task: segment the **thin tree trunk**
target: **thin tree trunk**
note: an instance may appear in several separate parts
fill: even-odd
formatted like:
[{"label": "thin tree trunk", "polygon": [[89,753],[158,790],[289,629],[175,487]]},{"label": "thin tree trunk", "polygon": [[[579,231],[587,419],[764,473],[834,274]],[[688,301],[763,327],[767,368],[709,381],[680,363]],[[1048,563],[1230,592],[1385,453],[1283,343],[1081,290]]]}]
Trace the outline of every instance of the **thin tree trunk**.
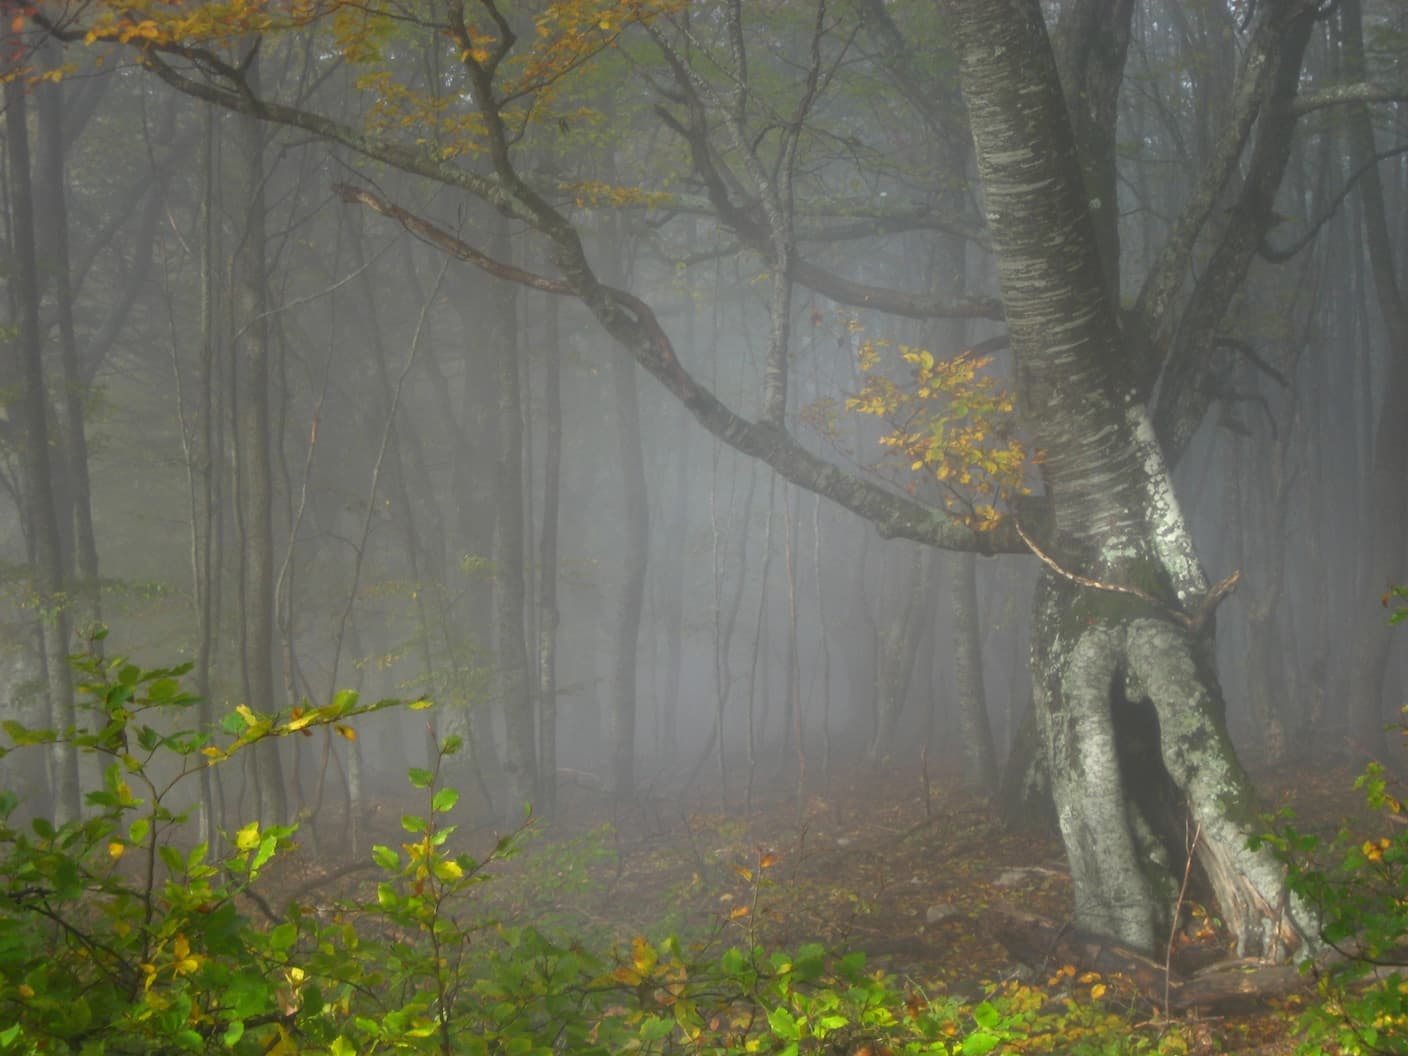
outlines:
[{"label": "thin tree trunk", "polygon": [[[274,500],[270,400],[270,337],[267,319],[266,225],[264,143],[266,131],[257,117],[242,115],[236,119],[240,159],[243,228],[236,257],[234,289],[235,346],[239,383],[237,451],[241,504],[245,520],[243,617],[245,678],[250,706],[261,712],[275,712],[279,708],[274,667],[275,626],[273,510]],[[284,823],[290,814],[278,741],[270,740],[253,747],[259,818],[266,823]]]},{"label": "thin tree trunk", "polygon": [[822,591],[822,567],[821,496],[815,496],[812,519],[813,535],[812,567],[817,594],[817,613],[821,667],[822,717],[822,785],[829,790],[831,778],[832,752],[831,721],[831,670],[830,637],[826,617],[826,608]]},{"label": "thin tree trunk", "polygon": [[538,553],[538,688],[538,735],[539,797],[543,811],[550,817],[555,813],[557,796],[557,644],[559,617],[557,597],[559,512],[562,453],[561,350],[557,301],[553,300],[545,306],[543,415],[546,431],[544,447],[543,504]]},{"label": "thin tree trunk", "polygon": [[[514,820],[532,800],[537,790],[536,730],[528,681],[528,654],[524,638],[525,592],[522,413],[518,362],[517,295],[515,286],[506,284],[496,288],[485,339],[489,343],[497,384],[497,427],[498,439],[492,555],[495,680],[498,702],[504,717],[506,735],[504,765],[509,787],[502,817],[506,822]],[[496,218],[492,243],[495,259],[509,262],[513,256],[506,220]]]},{"label": "thin tree trunk", "polygon": [[[49,268],[55,281],[55,304],[58,314],[62,375],[61,412],[69,513],[59,530],[71,539],[72,583],[80,626],[96,627],[101,621],[98,554],[92,516],[84,401],[86,387],[82,382],[74,324],[69,252],[69,225],[66,185],[64,82],[51,80],[38,90],[42,177],[46,191]],[[45,48],[46,64],[56,63],[59,56],[56,48]]]},{"label": "thin tree trunk", "polygon": [[[53,488],[48,407],[39,314],[39,293],[27,119],[26,89],[23,77],[11,77],[4,84],[8,146],[12,244],[11,274],[18,317],[16,341],[22,399],[10,406],[20,422],[21,477],[34,579],[35,614],[39,624],[47,684],[50,722],[58,732],[73,729],[76,720],[72,680],[68,662],[71,614],[65,598],[59,524]],[[50,748],[49,780],[54,820],[60,824],[78,819],[81,809],[81,792],[77,751],[62,735]]]},{"label": "thin tree trunk", "polygon": [[875,678],[875,719],[866,753],[867,761],[873,766],[887,759],[894,745],[900,717],[908,696],[920,640],[932,634],[932,622],[928,619],[929,596],[933,565],[932,555],[927,548],[912,547],[905,581],[908,585],[904,607],[891,617],[880,635]]},{"label": "thin tree trunk", "polygon": [[[758,754],[758,711],[757,698],[760,692],[765,695],[768,672],[764,660],[766,653],[764,643],[767,632],[769,585],[773,549],[772,537],[775,502],[776,476],[769,473],[768,499],[764,524],[762,565],[759,575],[759,592],[757,614],[753,639],[747,694],[748,703],[746,717],[746,756],[747,770],[744,807],[746,813],[751,813]],[[759,671],[761,665],[764,688],[759,689]]]},{"label": "thin tree trunk", "polygon": [[954,629],[954,679],[960,729],[964,747],[965,775],[969,786],[990,797],[995,796],[1000,785],[1000,775],[987,706],[987,697],[984,684],[976,575],[976,556],[971,554],[953,554],[946,557],[949,576],[951,610]]}]

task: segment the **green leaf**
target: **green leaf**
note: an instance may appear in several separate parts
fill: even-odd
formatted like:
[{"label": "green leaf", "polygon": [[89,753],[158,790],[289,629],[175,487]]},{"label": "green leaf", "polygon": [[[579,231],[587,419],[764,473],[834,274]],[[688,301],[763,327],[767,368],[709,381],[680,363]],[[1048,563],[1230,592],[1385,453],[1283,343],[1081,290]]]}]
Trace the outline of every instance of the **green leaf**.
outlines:
[{"label": "green leaf", "polygon": [[143,818],[139,818],[133,822],[129,829],[129,839],[134,844],[143,845],[150,829],[150,824],[149,819]]},{"label": "green leaf", "polygon": [[963,1056],[984,1056],[998,1046],[1001,1040],[997,1035],[984,1031],[970,1035],[964,1039],[960,1051]]},{"label": "green leaf", "polygon": [[990,1030],[998,1026],[1001,1020],[1001,1012],[990,1002],[984,1001],[974,1008],[972,1014],[974,1021],[978,1026]]},{"label": "green leaf", "polygon": [[275,855],[277,840],[273,834],[268,834],[261,841],[258,849],[250,865],[251,876],[265,865]]},{"label": "green leaf", "polygon": [[428,827],[427,823],[425,819],[414,815],[403,815],[401,819],[401,823],[404,830],[410,833],[418,833],[426,831]]},{"label": "green leaf", "polygon": [[799,1039],[800,1033],[797,1020],[787,1008],[779,1007],[768,1011],[767,1016],[770,1028],[774,1035],[785,1040],[795,1041]]},{"label": "green leaf", "polygon": [[222,1036],[222,1041],[227,1048],[233,1048],[240,1040],[244,1034],[245,1026],[242,1020],[235,1020],[229,1024]]},{"label": "green leaf", "polygon": [[457,790],[448,787],[437,790],[432,801],[432,808],[435,812],[444,813],[452,809],[460,798]]},{"label": "green leaf", "polygon": [[292,947],[297,938],[297,926],[291,922],[285,922],[276,926],[269,934],[269,943],[274,950],[285,951]]},{"label": "green leaf", "polygon": [[675,1022],[672,1018],[668,1019],[657,1016],[649,1016],[642,1023],[639,1030],[639,1037],[645,1042],[656,1042],[670,1035],[675,1028]]},{"label": "green leaf", "polygon": [[399,855],[392,849],[384,845],[375,845],[372,849],[372,857],[375,864],[384,870],[395,871],[399,869],[400,865]]},{"label": "green leaf", "polygon": [[421,768],[412,768],[408,770],[408,778],[413,787],[420,788],[427,788],[434,782],[434,775],[432,771]]},{"label": "green leaf", "polygon": [[149,699],[155,703],[171,702],[178,697],[180,690],[180,684],[178,680],[170,677],[162,677],[152,682],[147,691]]},{"label": "green leaf", "polygon": [[377,891],[378,903],[381,909],[390,911],[396,908],[401,902],[400,897],[392,885],[384,882],[378,884]]}]

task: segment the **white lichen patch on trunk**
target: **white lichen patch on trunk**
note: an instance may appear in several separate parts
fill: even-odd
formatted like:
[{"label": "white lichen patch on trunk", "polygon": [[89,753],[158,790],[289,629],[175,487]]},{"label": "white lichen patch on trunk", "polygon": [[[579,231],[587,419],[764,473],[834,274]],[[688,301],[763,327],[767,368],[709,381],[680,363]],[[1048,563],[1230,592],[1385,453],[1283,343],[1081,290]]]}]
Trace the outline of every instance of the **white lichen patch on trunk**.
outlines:
[{"label": "white lichen patch on trunk", "polygon": [[1296,946],[1313,945],[1315,932],[1313,913],[1286,892],[1283,867],[1265,850],[1251,851],[1247,841],[1258,830],[1255,799],[1248,777],[1238,762],[1221,719],[1220,691],[1193,653],[1198,644],[1186,630],[1164,619],[1132,620],[1125,631],[1128,686],[1153,704],[1159,719],[1161,752],[1165,767],[1184,796],[1199,837],[1197,853],[1214,888],[1223,916],[1238,936],[1238,954],[1279,959]]},{"label": "white lichen patch on trunk", "polygon": [[1197,555],[1147,408],[1136,400],[1127,409],[1127,417],[1143,472],[1147,494],[1146,513],[1150,538],[1159,562],[1169,576],[1179,602],[1185,605],[1208,590],[1207,580]]},{"label": "white lichen patch on trunk", "polygon": [[1077,919],[1084,928],[1115,936],[1135,949],[1153,950],[1156,923],[1162,914],[1139,858],[1139,845],[1131,828],[1110,707],[1112,690],[1118,684],[1123,638],[1117,629],[1097,625],[1081,632],[1065,651],[1038,653],[1035,697],[1049,759],[1054,800],[1075,886]]}]

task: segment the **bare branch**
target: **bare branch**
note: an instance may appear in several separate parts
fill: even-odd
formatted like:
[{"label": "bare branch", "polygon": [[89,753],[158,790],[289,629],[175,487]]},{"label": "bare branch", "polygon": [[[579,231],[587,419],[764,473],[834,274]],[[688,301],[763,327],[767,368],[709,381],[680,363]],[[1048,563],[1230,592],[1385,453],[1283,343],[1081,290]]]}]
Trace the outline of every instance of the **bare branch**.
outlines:
[{"label": "bare branch", "polygon": [[1291,105],[1292,114],[1301,116],[1320,110],[1338,106],[1377,103],[1402,102],[1408,99],[1408,87],[1383,85],[1373,82],[1360,82],[1326,87],[1298,95]]},{"label": "bare branch", "polygon": [[598,282],[588,271],[557,279],[540,275],[500,262],[433,224],[365,189],[339,185],[335,191],[347,202],[364,206],[393,220],[420,239],[495,276],[548,293],[577,297],[633,357],[677,398],[711,434],[742,453],[761,460],[789,481],[831,500],[871,522],[883,537],[908,539],[946,549],[989,554],[1027,552],[1009,517],[991,531],[981,533],[939,511],[854,475],[804,449],[784,430],[765,422],[751,422],[736,414],[693,378],[676,357],[672,343],[649,306],[633,294]]}]

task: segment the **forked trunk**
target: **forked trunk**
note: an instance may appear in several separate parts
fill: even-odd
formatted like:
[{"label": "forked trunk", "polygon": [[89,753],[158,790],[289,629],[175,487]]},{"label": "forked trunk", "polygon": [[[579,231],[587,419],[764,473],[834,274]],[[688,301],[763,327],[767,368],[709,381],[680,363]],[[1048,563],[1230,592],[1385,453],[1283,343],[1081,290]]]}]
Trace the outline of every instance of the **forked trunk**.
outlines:
[{"label": "forked trunk", "polygon": [[1243,953],[1280,959],[1315,934],[1304,907],[1288,902],[1276,860],[1245,845],[1256,829],[1251,787],[1227,737],[1209,640],[1210,614],[1227,586],[1209,591],[1136,382],[1108,291],[1040,4],[1026,0],[956,0],[954,7],[965,89],[1021,387],[1021,410],[1041,458],[1042,480],[1052,507],[1051,530],[1031,544],[1047,568],[1038,591],[1033,637],[1033,676],[1037,715],[1061,831],[1071,861],[1078,923],[1151,953],[1165,939],[1186,847],[1196,846],[1196,858]]}]

